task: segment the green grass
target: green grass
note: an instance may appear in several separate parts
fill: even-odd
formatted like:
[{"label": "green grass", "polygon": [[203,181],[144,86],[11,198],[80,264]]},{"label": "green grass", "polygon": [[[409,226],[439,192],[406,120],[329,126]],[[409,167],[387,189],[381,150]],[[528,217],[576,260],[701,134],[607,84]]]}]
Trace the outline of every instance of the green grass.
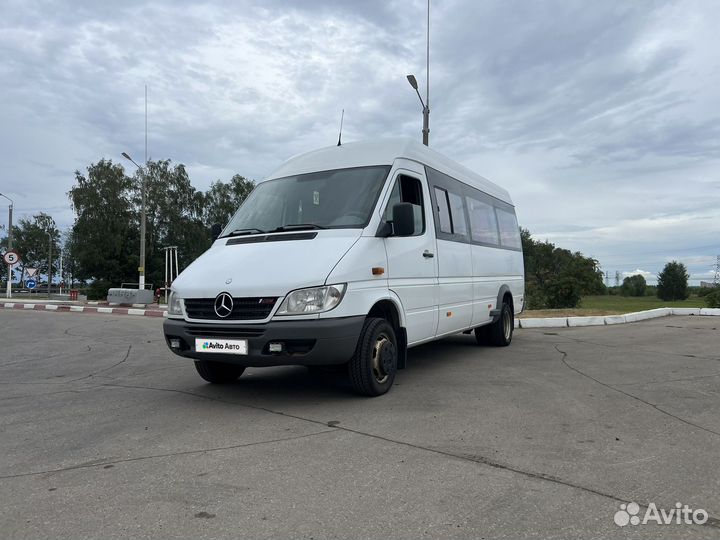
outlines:
[{"label": "green grass", "polygon": [[707,307],[705,299],[694,296],[682,301],[663,301],[654,296],[636,297],[629,297],[605,295],[583,297],[579,307],[575,309],[526,310],[522,313],[521,318],[547,317],[591,316],[622,314],[664,307]]},{"label": "green grass", "polygon": [[634,297],[629,297],[605,295],[583,297],[580,304],[580,308],[599,310],[616,311],[625,313],[652,309],[664,307],[707,307],[704,299],[696,296],[692,296],[686,300],[676,301],[664,301],[654,296]]}]

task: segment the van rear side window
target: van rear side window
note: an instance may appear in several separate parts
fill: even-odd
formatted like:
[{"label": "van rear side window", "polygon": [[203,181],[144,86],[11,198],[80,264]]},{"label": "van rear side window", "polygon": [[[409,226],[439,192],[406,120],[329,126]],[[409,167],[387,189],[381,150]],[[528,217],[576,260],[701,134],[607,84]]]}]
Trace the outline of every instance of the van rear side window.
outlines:
[{"label": "van rear side window", "polygon": [[451,223],[449,205],[446,191],[435,186],[435,196],[437,203],[437,207],[440,229],[444,233],[452,234],[452,227]]},{"label": "van rear side window", "polygon": [[450,191],[448,193],[448,197],[450,205],[452,226],[453,226],[453,233],[458,235],[467,237],[468,235],[467,225],[465,215],[465,211],[462,197]]},{"label": "van rear side window", "polygon": [[502,246],[514,248],[521,248],[521,241],[518,224],[514,212],[510,212],[499,208],[496,208],[497,217],[500,234],[500,241]]},{"label": "van rear side window", "polygon": [[499,237],[497,221],[495,216],[494,209],[491,205],[468,196],[466,199],[470,221],[471,237],[473,241],[495,245],[499,245]]}]

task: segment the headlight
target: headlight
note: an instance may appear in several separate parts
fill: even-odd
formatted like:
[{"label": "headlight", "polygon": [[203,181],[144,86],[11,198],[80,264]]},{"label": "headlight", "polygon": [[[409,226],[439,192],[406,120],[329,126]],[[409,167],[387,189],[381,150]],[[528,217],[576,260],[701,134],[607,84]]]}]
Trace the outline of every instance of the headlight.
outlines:
[{"label": "headlight", "polygon": [[316,287],[296,290],[289,293],[284,300],[277,312],[277,315],[290,315],[297,314],[318,313],[331,310],[339,304],[344,294],[346,288],[346,284],[337,284],[328,286]]},{"label": "headlight", "polygon": [[176,292],[171,292],[168,303],[168,316],[183,316],[183,301]]}]

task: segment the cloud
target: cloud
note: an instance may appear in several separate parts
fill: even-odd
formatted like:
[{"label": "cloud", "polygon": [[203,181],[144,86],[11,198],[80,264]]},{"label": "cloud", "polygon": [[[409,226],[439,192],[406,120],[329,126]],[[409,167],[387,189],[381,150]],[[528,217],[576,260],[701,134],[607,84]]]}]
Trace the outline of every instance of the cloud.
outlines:
[{"label": "cloud", "polygon": [[639,269],[631,271],[626,271],[622,272],[623,278],[632,276],[637,275],[641,275],[647,280],[656,280],[657,276],[651,272]]},{"label": "cloud", "polygon": [[[9,0],[0,23],[0,110],[5,124],[0,133],[0,157],[4,165],[0,191],[14,194],[18,217],[49,208],[62,226],[71,226],[73,216],[65,194],[73,183],[73,172],[105,156],[119,161],[122,150],[142,159],[144,151],[144,84],[149,86],[149,156],[185,163],[198,189],[236,173],[260,179],[288,156],[335,142],[341,109],[345,109],[344,141],[402,135],[420,137],[420,107],[404,76],[413,72],[425,88],[425,1],[338,1],[196,2],[191,0],[116,3]],[[707,258],[720,254],[720,178],[720,61],[715,46],[720,4],[707,0],[658,3],[601,2],[597,3],[450,0],[431,4],[431,145],[511,190],[521,223],[537,236],[597,258],[608,272],[645,268],[656,274],[670,257],[685,261],[693,276],[708,272]]]}]

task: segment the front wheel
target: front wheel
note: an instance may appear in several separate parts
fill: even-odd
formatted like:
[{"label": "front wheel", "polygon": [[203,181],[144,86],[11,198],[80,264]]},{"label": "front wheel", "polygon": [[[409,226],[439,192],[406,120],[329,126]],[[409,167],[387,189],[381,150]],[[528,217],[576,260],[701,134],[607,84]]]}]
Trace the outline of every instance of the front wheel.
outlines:
[{"label": "front wheel", "polygon": [[241,376],[246,367],[219,362],[203,360],[197,360],[194,362],[198,374],[205,380],[214,384],[221,384],[233,382]]},{"label": "front wheel", "polygon": [[503,302],[498,320],[490,324],[475,329],[475,336],[478,344],[484,345],[487,344],[495,346],[508,346],[512,341],[514,326],[514,314],[512,308],[509,303]]},{"label": "front wheel", "polygon": [[369,396],[378,396],[387,392],[393,384],[397,369],[398,351],[396,335],[392,326],[387,320],[379,318],[368,318],[365,322],[359,338],[356,350],[348,365],[350,380],[354,390],[359,394]]}]

